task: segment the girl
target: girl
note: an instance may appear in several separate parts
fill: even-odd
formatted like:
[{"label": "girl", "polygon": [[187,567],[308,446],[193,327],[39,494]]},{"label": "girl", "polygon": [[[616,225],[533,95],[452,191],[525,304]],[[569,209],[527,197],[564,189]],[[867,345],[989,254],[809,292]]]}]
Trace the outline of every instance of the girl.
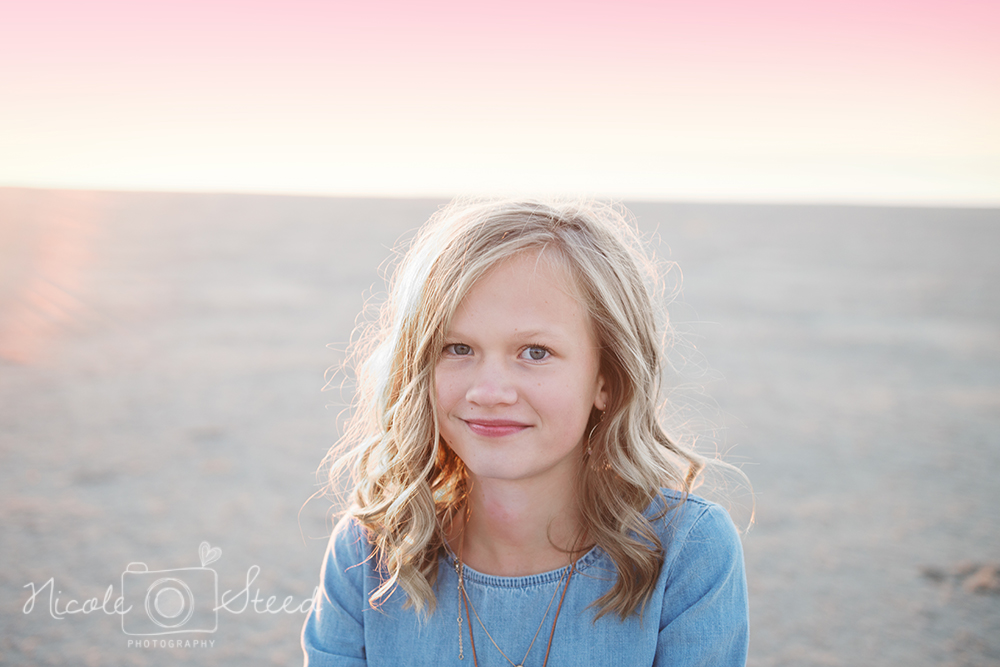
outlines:
[{"label": "girl", "polygon": [[528,202],[453,202],[425,224],[393,276],[388,300],[361,356],[357,404],[344,441],[353,446],[330,477],[349,464],[354,477],[353,505],[334,530],[322,570],[320,589],[301,636],[308,665],[470,665],[474,667],[536,665],[744,665],[748,639],[748,606],[741,543],[726,511],[689,493],[706,462],[668,437],[658,422],[656,408],[661,359],[654,304],[640,269],[648,266],[623,215],[606,206]]}]

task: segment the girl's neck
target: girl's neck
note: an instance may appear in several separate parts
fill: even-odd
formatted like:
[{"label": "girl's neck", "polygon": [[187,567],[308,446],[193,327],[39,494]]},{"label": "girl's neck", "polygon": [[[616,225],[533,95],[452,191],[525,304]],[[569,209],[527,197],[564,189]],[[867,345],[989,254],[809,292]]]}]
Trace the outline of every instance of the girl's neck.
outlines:
[{"label": "girl's neck", "polygon": [[453,546],[467,565],[480,572],[498,576],[525,576],[553,570],[567,565],[575,555],[569,552],[581,548],[579,515],[575,490],[571,488],[560,489],[516,482],[492,480],[473,480],[465,521],[453,535]]}]

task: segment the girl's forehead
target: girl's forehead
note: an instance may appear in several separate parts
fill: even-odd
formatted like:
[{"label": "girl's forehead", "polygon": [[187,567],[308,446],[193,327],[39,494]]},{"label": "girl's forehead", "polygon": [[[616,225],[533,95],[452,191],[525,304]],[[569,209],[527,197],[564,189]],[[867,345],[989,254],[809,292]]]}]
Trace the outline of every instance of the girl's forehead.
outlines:
[{"label": "girl's forehead", "polygon": [[[455,333],[454,326],[462,329],[484,316],[488,319],[496,317],[497,311],[522,314],[533,313],[527,320],[538,321],[548,320],[552,325],[551,317],[576,319],[580,317],[590,339],[596,340],[595,323],[571,265],[559,251],[534,249],[524,251],[498,261],[481,274],[465,293],[448,319],[444,332]],[[508,320],[494,322],[496,326],[503,326]],[[509,310],[511,304],[516,304],[514,312]]]},{"label": "girl's forehead", "polygon": [[501,259],[485,270],[469,288],[461,301],[465,301],[471,294],[488,285],[502,289],[506,280],[514,276],[526,279],[526,284],[529,289],[557,289],[584,307],[585,301],[579,279],[570,262],[562,252],[552,247],[544,247],[524,250]]}]

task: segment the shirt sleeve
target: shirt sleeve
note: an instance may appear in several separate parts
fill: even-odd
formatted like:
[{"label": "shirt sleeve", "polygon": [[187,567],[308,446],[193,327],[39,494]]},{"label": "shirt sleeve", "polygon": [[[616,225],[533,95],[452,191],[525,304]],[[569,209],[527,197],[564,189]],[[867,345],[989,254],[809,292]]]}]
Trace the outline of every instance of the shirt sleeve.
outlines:
[{"label": "shirt sleeve", "polygon": [[744,667],[747,658],[749,616],[747,590],[742,547],[738,534],[727,512],[718,505],[709,504],[701,511],[673,557],[665,565],[668,569],[665,593],[654,665],[677,667]]},{"label": "shirt sleeve", "polygon": [[368,567],[366,560],[370,548],[361,528],[352,519],[344,518],[336,527],[330,541],[321,571],[320,583],[311,609],[306,619],[302,633],[302,642],[306,667],[366,667],[366,661],[363,610],[368,604],[365,588],[365,578]]}]

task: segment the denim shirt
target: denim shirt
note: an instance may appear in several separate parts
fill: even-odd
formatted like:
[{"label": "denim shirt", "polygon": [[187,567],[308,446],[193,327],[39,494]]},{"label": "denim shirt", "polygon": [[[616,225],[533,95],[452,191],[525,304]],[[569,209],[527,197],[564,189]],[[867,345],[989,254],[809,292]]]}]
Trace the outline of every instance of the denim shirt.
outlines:
[{"label": "denim shirt", "polygon": [[[727,512],[719,506],[693,495],[653,523],[665,551],[663,566],[644,614],[636,613],[623,620],[612,612],[595,621],[594,601],[611,589],[615,578],[614,563],[598,546],[579,559],[562,603],[550,648],[549,665],[639,665],[735,667],[745,665],[748,643],[748,601],[741,543]],[[486,635],[475,616],[471,617],[476,656],[473,660],[468,623],[460,609],[454,560],[450,555],[440,557],[436,587],[437,610],[422,621],[411,608],[404,608],[405,593],[398,587],[379,609],[372,609],[367,599],[380,582],[364,532],[354,519],[344,519],[336,527],[325,558],[318,595],[301,634],[308,667],[429,666],[506,667],[510,665]],[[515,662],[525,655],[552,598],[561,596],[567,568],[523,577],[502,577],[483,574],[464,567],[465,586],[473,606],[495,643]],[[524,663],[525,667],[542,666],[556,607],[553,603]],[[682,498],[676,491],[663,490],[664,500],[673,505]],[[662,504],[658,499],[646,512],[652,519]],[[459,660],[459,631],[466,659]]]}]

